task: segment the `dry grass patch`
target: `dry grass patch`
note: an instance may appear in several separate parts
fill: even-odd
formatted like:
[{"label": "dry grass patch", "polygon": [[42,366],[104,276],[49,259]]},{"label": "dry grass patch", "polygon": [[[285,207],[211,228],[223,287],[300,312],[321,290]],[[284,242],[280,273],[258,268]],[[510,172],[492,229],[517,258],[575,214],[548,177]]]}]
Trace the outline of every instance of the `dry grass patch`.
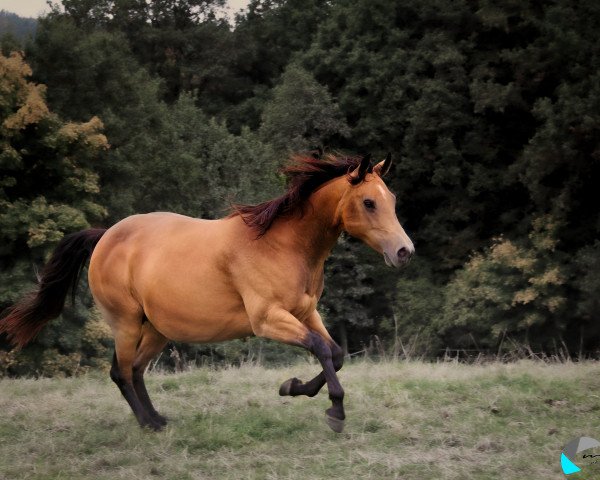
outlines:
[{"label": "dry grass patch", "polygon": [[574,436],[585,435],[600,438],[600,367],[599,363],[565,364],[521,363],[478,365],[408,363],[374,363],[362,361],[345,366],[339,375],[346,390],[347,420],[345,433],[337,436],[324,424],[324,411],[329,404],[325,390],[315,398],[282,398],[277,395],[278,384],[293,375],[305,379],[317,372],[317,365],[305,364],[276,369],[253,366],[223,369],[200,369],[176,375],[149,374],[148,387],[159,410],[171,419],[166,431],[157,434],[139,429],[116,388],[106,377],[93,374],[74,379],[0,380],[0,479],[278,479],[362,478],[367,479],[488,479],[561,478],[559,459],[563,445]]}]

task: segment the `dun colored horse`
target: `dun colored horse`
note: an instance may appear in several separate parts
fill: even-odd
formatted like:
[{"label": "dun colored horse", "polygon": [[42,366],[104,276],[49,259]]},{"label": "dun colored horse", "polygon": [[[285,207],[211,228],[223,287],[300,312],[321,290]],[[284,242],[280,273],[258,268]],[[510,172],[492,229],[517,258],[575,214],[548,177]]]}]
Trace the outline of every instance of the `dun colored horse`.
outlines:
[{"label": "dun colored horse", "polygon": [[31,341],[47,322],[61,313],[68,290],[75,288],[79,274],[90,255],[89,285],[97,306],[114,333],[115,353],[110,374],[141,425],[160,430],[167,420],[156,411],[148,395],[143,378],[146,367],[170,340],[186,342],[215,342],[255,335],[307,349],[315,355],[323,371],[305,384],[295,377],[283,383],[278,391],[281,396],[316,395],[326,382],[332,406],[326,411],[327,424],[336,432],[342,432],[345,416],[343,402],[344,393],[336,373],[342,367],[343,354],[326,329],[316,308],[324,287],[324,263],[342,231],[358,238],[381,254],[388,265],[398,267],[406,263],[414,251],[413,244],[400,225],[395,212],[395,197],[381,180],[392,164],[390,154],[373,168],[368,157],[296,157],[283,171],[288,180],[288,189],[282,196],[255,206],[237,205],[228,217],[215,220],[195,219],[171,213],[134,214],[108,229],[91,229],[65,236],[42,271],[37,289],[11,308],[0,322],[0,330],[19,348]]}]

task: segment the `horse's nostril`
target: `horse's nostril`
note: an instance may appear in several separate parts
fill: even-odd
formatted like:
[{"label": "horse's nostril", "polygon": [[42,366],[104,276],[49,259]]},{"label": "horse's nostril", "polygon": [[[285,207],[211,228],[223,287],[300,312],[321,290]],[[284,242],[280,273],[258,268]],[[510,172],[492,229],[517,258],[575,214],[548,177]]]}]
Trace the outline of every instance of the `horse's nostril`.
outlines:
[{"label": "horse's nostril", "polygon": [[406,247],[403,247],[398,250],[397,255],[400,260],[406,260],[409,256],[410,258],[410,253]]}]

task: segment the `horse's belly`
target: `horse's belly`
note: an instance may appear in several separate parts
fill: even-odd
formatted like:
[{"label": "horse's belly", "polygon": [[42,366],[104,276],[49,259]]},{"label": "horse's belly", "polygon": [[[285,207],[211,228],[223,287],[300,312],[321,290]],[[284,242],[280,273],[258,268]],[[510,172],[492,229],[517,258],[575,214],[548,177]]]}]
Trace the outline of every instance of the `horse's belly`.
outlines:
[{"label": "horse's belly", "polygon": [[166,337],[175,341],[199,343],[213,342],[217,342],[241,338],[253,335],[253,331],[247,318],[237,318],[231,317],[226,319],[201,315],[191,318],[178,317],[174,315],[166,316],[159,315],[154,318],[150,318],[150,321],[157,330]]},{"label": "horse's belly", "polygon": [[216,342],[249,336],[253,334],[251,326],[242,301],[235,295],[215,291],[185,295],[162,295],[158,302],[150,296],[144,303],[144,310],[146,315],[155,328],[166,337],[172,340],[186,342]]},{"label": "horse's belly", "polygon": [[172,340],[186,342],[215,342],[248,336],[252,334],[252,329],[241,298],[235,293],[222,290],[213,285],[212,289],[199,290],[195,289],[177,291],[173,290],[162,295],[149,296],[143,303],[145,313],[156,329],[165,336]]}]

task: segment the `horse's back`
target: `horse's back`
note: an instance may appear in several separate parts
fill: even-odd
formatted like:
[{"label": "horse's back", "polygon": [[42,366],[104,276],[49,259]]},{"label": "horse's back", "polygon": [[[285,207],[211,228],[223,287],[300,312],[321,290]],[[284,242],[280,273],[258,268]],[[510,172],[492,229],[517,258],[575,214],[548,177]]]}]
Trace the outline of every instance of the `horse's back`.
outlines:
[{"label": "horse's back", "polygon": [[241,297],[234,287],[229,269],[238,242],[243,240],[247,230],[241,227],[239,218],[212,220],[202,220],[171,213],[152,213],[127,217],[108,230],[95,249],[90,264],[90,286],[95,299],[104,310],[115,310],[112,316],[125,312],[133,312],[137,309],[151,321],[155,328],[168,338],[183,341],[216,341],[252,334]]}]

